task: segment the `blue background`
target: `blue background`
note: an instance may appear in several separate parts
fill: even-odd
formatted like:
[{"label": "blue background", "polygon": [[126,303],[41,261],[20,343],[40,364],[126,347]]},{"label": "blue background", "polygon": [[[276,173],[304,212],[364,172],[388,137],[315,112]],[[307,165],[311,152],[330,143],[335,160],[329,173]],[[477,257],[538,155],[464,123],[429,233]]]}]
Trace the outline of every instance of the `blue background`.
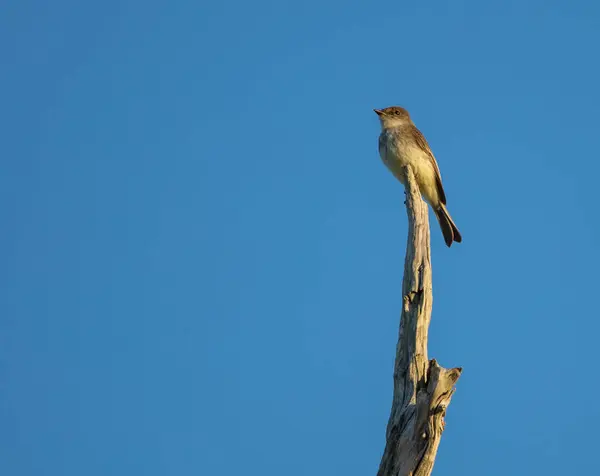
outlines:
[{"label": "blue background", "polygon": [[432,230],[434,306],[429,351],[443,366],[465,368],[452,403],[434,472],[439,475],[531,475],[598,474],[597,336],[600,329],[597,298],[600,238],[597,186],[598,166],[600,2],[579,0],[382,2],[233,0],[220,2],[111,0],[101,2],[20,0],[4,2],[0,19],[0,124],[1,130],[0,473],[7,476],[184,475],[375,475],[381,456],[392,394],[392,371],[401,302],[401,281],[407,230],[403,190],[381,163],[377,151],[378,121],[371,108],[397,104],[407,107],[438,158],[451,211],[465,240],[448,250],[436,225]]}]

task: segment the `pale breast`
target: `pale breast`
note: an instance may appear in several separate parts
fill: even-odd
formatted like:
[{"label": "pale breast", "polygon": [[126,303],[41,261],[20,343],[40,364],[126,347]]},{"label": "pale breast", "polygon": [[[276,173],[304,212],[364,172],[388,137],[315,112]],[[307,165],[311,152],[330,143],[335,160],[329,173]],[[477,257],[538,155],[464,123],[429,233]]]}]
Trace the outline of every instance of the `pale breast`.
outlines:
[{"label": "pale breast", "polygon": [[395,175],[397,179],[404,183],[403,171],[403,167],[411,162],[404,152],[407,145],[401,133],[397,131],[387,129],[382,131],[379,137],[379,151],[381,159],[390,171]]},{"label": "pale breast", "polygon": [[404,175],[404,166],[410,165],[414,173],[423,194],[428,201],[433,197],[435,184],[434,171],[430,160],[426,153],[417,146],[417,144],[408,137],[403,135],[401,131],[397,129],[393,130],[383,130],[380,135],[379,140],[379,150],[381,159],[387,167],[400,182],[405,184]]}]

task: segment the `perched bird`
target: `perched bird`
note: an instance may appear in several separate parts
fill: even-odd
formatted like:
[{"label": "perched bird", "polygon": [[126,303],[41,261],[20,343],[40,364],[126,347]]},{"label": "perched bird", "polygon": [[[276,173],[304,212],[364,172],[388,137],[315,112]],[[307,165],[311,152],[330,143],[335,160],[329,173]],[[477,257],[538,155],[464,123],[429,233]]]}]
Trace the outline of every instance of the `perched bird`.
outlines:
[{"label": "perched bird", "polygon": [[411,166],[422,195],[432,208],[440,225],[445,242],[449,248],[453,242],[461,242],[462,238],[446,207],[446,198],[438,165],[432,152],[425,138],[413,123],[407,110],[401,107],[394,106],[383,109],[374,109],[380,120],[382,130],[379,139],[379,152],[382,160],[388,168],[400,182],[406,185],[403,169],[407,165]]}]

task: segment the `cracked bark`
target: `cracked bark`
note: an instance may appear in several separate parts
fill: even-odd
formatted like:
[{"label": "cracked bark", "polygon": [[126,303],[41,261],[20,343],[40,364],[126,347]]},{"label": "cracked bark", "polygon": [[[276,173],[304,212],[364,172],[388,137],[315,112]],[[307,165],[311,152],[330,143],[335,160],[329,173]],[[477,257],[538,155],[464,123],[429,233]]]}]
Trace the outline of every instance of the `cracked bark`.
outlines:
[{"label": "cracked bark", "polygon": [[434,359],[428,360],[427,345],[432,306],[432,290],[428,207],[422,199],[412,170],[408,165],[404,170],[406,177],[406,203],[409,227],[402,288],[403,304],[394,370],[394,389],[392,407],[386,433],[386,444],[377,476],[426,476],[431,474],[444,426],[444,417],[454,391],[454,387],[461,373],[462,368],[444,369]]}]

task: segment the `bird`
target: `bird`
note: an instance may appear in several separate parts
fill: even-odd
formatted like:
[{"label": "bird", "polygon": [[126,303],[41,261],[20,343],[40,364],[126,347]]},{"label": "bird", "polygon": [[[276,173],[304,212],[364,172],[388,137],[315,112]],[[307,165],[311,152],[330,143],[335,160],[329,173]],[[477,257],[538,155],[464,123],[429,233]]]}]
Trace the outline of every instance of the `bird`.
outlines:
[{"label": "bird", "polygon": [[404,172],[404,167],[410,164],[421,193],[425,200],[431,207],[440,226],[446,244],[449,248],[455,242],[462,243],[462,236],[446,208],[446,198],[438,165],[428,143],[423,135],[413,122],[407,110],[399,106],[393,106],[380,109],[373,109],[380,119],[381,131],[379,138],[379,153],[383,162],[392,173],[406,187],[406,178]]}]

